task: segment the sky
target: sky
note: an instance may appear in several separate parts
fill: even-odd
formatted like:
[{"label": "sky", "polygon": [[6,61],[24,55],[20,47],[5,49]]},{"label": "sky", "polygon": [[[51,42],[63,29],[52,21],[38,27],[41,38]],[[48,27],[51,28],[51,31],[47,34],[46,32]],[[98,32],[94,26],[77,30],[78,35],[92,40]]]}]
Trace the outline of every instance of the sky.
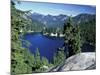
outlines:
[{"label": "sky", "polygon": [[32,13],[35,13],[33,12],[45,15],[49,15],[47,14],[52,15],[57,15],[62,14],[70,16],[75,16],[82,13],[95,14],[96,14],[96,6],[82,5],[68,4],[60,4],[56,3],[58,4],[54,3],[50,3],[38,2],[34,2],[22,1],[20,4],[16,3],[16,5],[15,5],[17,9],[24,10],[22,11],[31,10]]}]

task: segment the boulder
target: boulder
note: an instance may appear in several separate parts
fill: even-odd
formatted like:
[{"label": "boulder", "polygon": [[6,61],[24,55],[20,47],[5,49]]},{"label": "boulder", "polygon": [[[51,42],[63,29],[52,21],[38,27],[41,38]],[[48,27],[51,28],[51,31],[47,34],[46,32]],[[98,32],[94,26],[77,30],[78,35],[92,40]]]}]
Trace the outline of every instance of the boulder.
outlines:
[{"label": "boulder", "polygon": [[60,72],[65,71],[69,71],[82,70],[89,70],[97,68],[96,67],[96,60],[95,55],[96,57],[95,52],[87,52],[85,53],[80,53],[72,56],[67,59],[61,64],[49,71],[51,72],[62,71]]}]

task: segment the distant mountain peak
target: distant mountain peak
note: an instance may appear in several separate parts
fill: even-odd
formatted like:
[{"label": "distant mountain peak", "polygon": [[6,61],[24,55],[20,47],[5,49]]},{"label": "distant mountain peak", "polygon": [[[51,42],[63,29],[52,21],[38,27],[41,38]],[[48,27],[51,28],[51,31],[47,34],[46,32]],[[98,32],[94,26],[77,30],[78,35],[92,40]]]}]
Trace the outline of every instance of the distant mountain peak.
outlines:
[{"label": "distant mountain peak", "polygon": [[88,22],[90,20],[95,19],[96,15],[94,14],[83,13],[78,15],[74,17],[73,18],[74,22],[79,23],[84,22]]},{"label": "distant mountain peak", "polygon": [[[52,27],[63,26],[65,22],[65,20],[66,22],[69,16],[62,14],[57,15],[53,15],[47,14],[49,15],[45,15],[38,13],[34,12],[34,14],[33,12],[31,16],[33,20],[36,20],[41,23],[48,26]],[[79,23],[88,21],[88,20],[96,18],[94,17],[96,16],[92,14],[82,13],[83,14],[79,14],[76,16],[72,17],[75,23]]]}]

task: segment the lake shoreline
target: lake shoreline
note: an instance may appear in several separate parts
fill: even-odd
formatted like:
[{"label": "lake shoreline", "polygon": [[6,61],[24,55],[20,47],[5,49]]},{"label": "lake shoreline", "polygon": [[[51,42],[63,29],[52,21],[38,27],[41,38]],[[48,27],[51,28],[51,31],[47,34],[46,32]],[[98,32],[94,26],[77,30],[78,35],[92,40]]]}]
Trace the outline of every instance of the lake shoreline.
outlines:
[{"label": "lake shoreline", "polygon": [[26,31],[28,32],[23,33],[25,32],[21,32],[19,33],[30,34],[35,34],[40,33],[45,36],[52,37],[62,37],[63,39],[64,35],[65,34],[60,33],[62,34],[54,33],[48,33],[38,32],[30,31]]}]

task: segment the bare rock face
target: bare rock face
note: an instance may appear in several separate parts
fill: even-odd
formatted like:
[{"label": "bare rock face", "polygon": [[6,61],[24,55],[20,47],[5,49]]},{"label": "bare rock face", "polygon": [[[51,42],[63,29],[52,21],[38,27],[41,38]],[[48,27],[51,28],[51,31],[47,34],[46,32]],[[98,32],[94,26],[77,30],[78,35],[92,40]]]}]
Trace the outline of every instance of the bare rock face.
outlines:
[{"label": "bare rock face", "polygon": [[85,53],[80,53],[72,56],[65,60],[64,63],[63,63],[60,65],[53,69],[51,70],[54,71],[70,71],[75,70],[73,71],[78,70],[89,70],[97,68],[96,67],[96,63],[95,52],[87,52]]}]

